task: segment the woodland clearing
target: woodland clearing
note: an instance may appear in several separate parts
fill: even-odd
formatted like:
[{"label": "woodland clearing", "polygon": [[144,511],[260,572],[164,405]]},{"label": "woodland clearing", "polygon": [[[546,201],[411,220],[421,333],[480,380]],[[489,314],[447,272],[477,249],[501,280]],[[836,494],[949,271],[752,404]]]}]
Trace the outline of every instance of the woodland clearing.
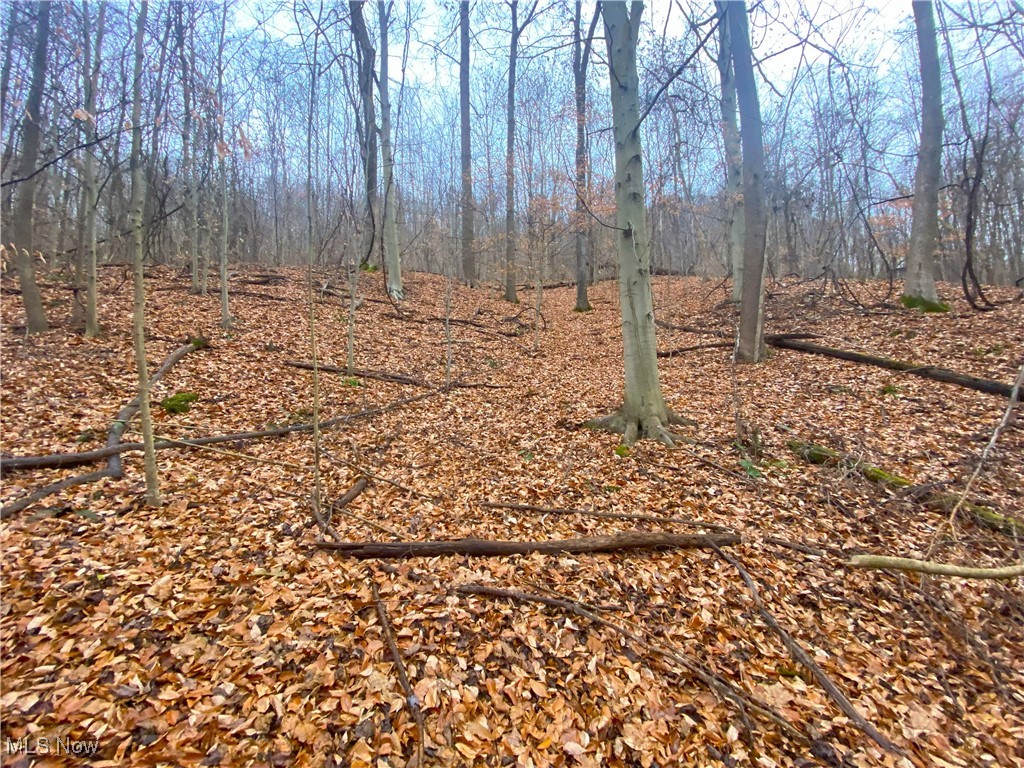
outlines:
[{"label": "woodland clearing", "polygon": [[[355,367],[411,380],[323,372],[319,378],[322,420],[374,411],[323,430],[322,484],[330,501],[363,484],[328,521],[342,541],[546,541],[626,534],[737,534],[741,543],[701,548],[360,560],[322,549],[310,506],[312,439],[309,432],[158,451],[164,507],[144,506],[141,452],[124,452],[124,476],[78,485],[4,517],[0,620],[4,765],[28,765],[29,757],[7,750],[8,740],[60,737],[99,743],[91,765],[499,765],[1024,766],[1024,591],[1021,580],[975,581],[852,569],[844,565],[854,554],[887,554],[993,567],[1021,562],[1023,544],[962,514],[946,529],[948,513],[921,503],[922,486],[961,493],[1006,406],[1006,398],[877,368],[788,350],[775,350],[763,364],[734,366],[730,348],[693,349],[658,361],[668,407],[698,424],[679,430],[696,442],[670,449],[649,440],[621,449],[618,438],[582,425],[617,408],[622,390],[621,323],[615,282],[592,286],[593,313],[575,313],[572,287],[545,289],[536,351],[530,312],[500,301],[495,290],[452,287],[452,387],[445,389],[445,278],[409,272],[400,317],[374,275],[363,275],[355,334]],[[210,344],[186,355],[153,386],[155,434],[170,441],[307,424],[311,417],[311,372],[288,363],[310,360],[306,276],[301,269],[258,270],[281,278],[254,287],[250,271],[234,272],[233,329],[222,332],[215,283],[208,297],[188,295],[188,277],[164,267],[148,270],[147,349],[152,369],[192,337]],[[115,415],[134,397],[130,286],[108,267],[101,271],[101,339],[87,339],[65,326],[26,338],[19,301],[3,293],[3,458],[102,448]],[[1021,362],[1024,302],[979,314],[958,298],[946,314],[853,306],[824,284],[791,280],[769,284],[768,332],[820,334],[823,345],[929,364],[1010,384]],[[733,333],[737,316],[724,285],[695,278],[657,277],[653,288],[659,321]],[[1019,521],[1024,515],[1024,432],[1019,407],[972,485],[969,498]],[[901,751],[886,751],[851,722],[765,620],[769,611],[862,715]],[[793,439],[821,444],[913,480],[907,489],[874,484],[849,467],[811,465],[789,449]],[[337,296],[321,295],[316,310],[321,364],[345,366],[346,310]],[[5,471],[2,502],[102,465]],[[708,336],[663,328],[657,333],[662,350],[701,345]],[[45,301],[66,308],[72,293],[51,273],[41,285]],[[184,413],[169,413],[155,404],[180,392],[198,395]],[[857,284],[857,294],[880,299],[887,286]],[[760,595],[755,599],[735,563],[748,572]],[[53,766],[72,759],[50,755],[33,763]],[[733,690],[760,707],[737,705]]]}]

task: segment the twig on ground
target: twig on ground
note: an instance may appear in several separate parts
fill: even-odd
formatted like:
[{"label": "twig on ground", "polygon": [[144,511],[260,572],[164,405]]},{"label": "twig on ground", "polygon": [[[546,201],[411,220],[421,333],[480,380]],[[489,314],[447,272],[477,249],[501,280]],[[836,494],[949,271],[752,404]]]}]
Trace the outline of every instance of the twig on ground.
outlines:
[{"label": "twig on ground", "polygon": [[850,701],[811,657],[779,623],[767,609],[761,597],[757,586],[746,569],[737,559],[714,546],[717,555],[736,568],[749,591],[759,614],[764,621],[780,638],[794,659],[807,668],[818,683],[846,716],[865,734],[887,751],[904,754],[903,750],[881,733],[863,717]]},{"label": "twig on ground", "polygon": [[398,677],[406,696],[406,702],[411,711],[416,722],[418,739],[417,748],[417,768],[423,768],[424,763],[425,733],[424,719],[419,699],[415,694],[409,679],[405,664],[398,647],[394,632],[390,622],[386,607],[381,599],[375,579],[371,575],[370,582],[371,588],[381,626],[391,654]]},{"label": "twig on ground", "polygon": [[615,631],[629,641],[647,649],[653,653],[677,664],[687,670],[723,699],[732,702],[743,714],[748,709],[775,724],[788,735],[804,744],[808,744],[810,740],[770,706],[761,703],[741,692],[730,683],[695,660],[684,655],[679,651],[654,643],[642,636],[616,623],[604,618],[577,602],[567,598],[554,598],[513,590],[501,589],[471,582],[455,588],[458,594],[505,598],[522,602],[536,602],[568,612]]}]

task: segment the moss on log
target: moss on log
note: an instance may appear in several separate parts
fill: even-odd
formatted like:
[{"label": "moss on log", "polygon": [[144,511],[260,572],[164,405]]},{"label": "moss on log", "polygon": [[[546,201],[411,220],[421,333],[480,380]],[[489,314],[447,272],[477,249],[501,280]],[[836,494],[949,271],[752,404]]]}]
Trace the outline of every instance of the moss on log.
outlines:
[{"label": "moss on log", "polygon": [[[805,460],[815,464],[833,466],[844,466],[856,471],[870,481],[888,488],[902,489],[911,487],[913,483],[908,479],[848,455],[818,444],[808,443],[798,440],[791,440],[788,444],[791,450]],[[960,505],[960,509],[971,515],[980,525],[1010,536],[1019,537],[1024,536],[1024,523],[1012,517],[1003,514],[989,507],[971,502],[965,499]],[[950,514],[960,500],[960,495],[928,491],[923,495],[922,500],[927,506]]]}]

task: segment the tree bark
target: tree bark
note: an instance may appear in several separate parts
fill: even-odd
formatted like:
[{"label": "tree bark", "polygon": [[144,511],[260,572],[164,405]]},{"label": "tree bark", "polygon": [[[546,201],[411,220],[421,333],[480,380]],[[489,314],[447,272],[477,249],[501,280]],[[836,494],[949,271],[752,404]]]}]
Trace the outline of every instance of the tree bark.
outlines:
[{"label": "tree bark", "polygon": [[461,244],[461,263],[464,281],[473,288],[477,282],[477,268],[474,247],[474,204],[473,189],[470,120],[470,33],[469,18],[470,4],[462,1],[459,5],[460,23],[460,155],[462,181],[461,210],[462,233]]},{"label": "tree bark", "polygon": [[651,287],[641,141],[639,130],[638,77],[636,59],[636,47],[644,4],[633,1],[628,12],[625,2],[604,3],[602,7],[609,64],[615,158],[616,239],[619,263],[619,291],[624,349],[625,389],[624,403],[618,412],[591,425],[623,433],[623,444],[632,444],[639,437],[651,437],[671,445],[673,435],[667,430],[672,418],[661,391],[657,363],[653,299]]},{"label": "tree bark", "polygon": [[[14,260],[26,316],[27,333],[45,332],[50,328],[35,277],[33,230],[36,187],[36,177],[31,177],[20,183],[14,208],[13,239],[15,246]],[[32,67],[32,78],[23,120],[22,147],[18,178],[29,177],[35,170],[41,140],[42,102],[43,91],[45,87],[47,54],[50,32],[51,3],[45,0],[37,4],[37,29]]]},{"label": "tree bark", "polygon": [[515,106],[515,92],[518,57],[518,46],[521,29],[518,24],[518,0],[511,0],[511,38],[510,42],[506,124],[506,196],[505,241],[505,281],[504,300],[517,304],[515,256],[516,242],[515,207],[515,129],[516,125]]},{"label": "tree bark", "polygon": [[455,555],[486,557],[523,554],[600,553],[635,550],[659,550],[681,548],[709,548],[739,544],[742,537],[734,534],[675,534],[656,532],[629,531],[606,536],[544,541],[498,541],[474,539],[416,542],[316,542],[318,548],[334,551],[340,555],[360,559],[379,559],[446,556]]},{"label": "tree bark", "polygon": [[135,36],[132,114],[131,185],[131,213],[133,234],[129,244],[134,273],[133,288],[133,336],[138,385],[139,414],[143,436],[145,459],[146,501],[149,506],[159,506],[161,502],[149,400],[150,388],[145,347],[145,295],[142,238],[142,223],[145,194],[142,166],[142,137],[141,114],[145,24],[148,11],[148,0],[142,0],[136,24]]},{"label": "tree bark", "polygon": [[377,131],[373,93],[374,67],[376,54],[372,46],[363,14],[363,2],[359,0],[350,0],[349,6],[351,15],[352,30],[358,51],[357,61],[358,79],[363,125],[362,145],[366,204],[361,246],[360,266],[365,266],[369,263],[377,236]]},{"label": "tree bark", "polygon": [[938,243],[938,192],[941,175],[942,138],[944,125],[941,97],[941,79],[932,3],[924,0],[914,0],[912,4],[919,50],[922,91],[922,125],[915,177],[912,210],[911,237],[907,255],[904,298],[938,303],[934,272],[935,268],[934,254]]},{"label": "tree bark", "polygon": [[389,92],[389,41],[388,28],[394,4],[393,0],[378,0],[378,12],[380,25],[381,57],[379,84],[381,119],[381,149],[384,179],[384,227],[383,238],[387,293],[396,301],[401,301],[404,297],[402,281],[398,223],[397,192],[394,177],[394,152],[392,141],[391,106]]},{"label": "tree bark", "polygon": [[[100,333],[97,304],[97,260],[96,223],[98,194],[95,175],[95,156],[93,148],[89,146],[84,153],[83,176],[82,210],[83,224],[78,257],[85,259],[85,333],[87,337],[96,337]],[[83,78],[85,89],[85,110],[91,118],[92,125],[90,130],[88,119],[85,124],[86,141],[97,139],[96,118],[97,91],[102,58],[102,44],[105,31],[105,16],[108,2],[100,2],[94,47],[91,41],[87,0],[83,0],[82,9],[84,24],[83,59]]]},{"label": "tree bark", "polygon": [[582,40],[582,3],[578,0],[575,4],[573,56],[574,95],[576,126],[575,165],[575,202],[574,241],[576,276],[576,299],[575,310],[581,312],[589,311],[591,307],[588,296],[588,284],[590,280],[590,255],[588,246],[590,226],[584,197],[587,186],[588,149],[586,132],[587,102],[586,81],[595,29],[601,15],[601,1],[596,4],[593,17],[586,37]]},{"label": "tree bark", "polygon": [[764,154],[762,125],[759,102],[753,70],[746,6],[745,2],[727,2],[726,9],[740,118],[740,133],[743,153],[742,170],[744,218],[744,238],[741,310],[737,356],[741,361],[757,363],[764,358],[764,289],[766,226],[767,222],[764,187]]},{"label": "tree bark", "polygon": [[720,16],[718,65],[721,91],[720,105],[726,166],[726,202],[728,229],[726,241],[728,261],[733,270],[732,300],[736,302],[741,302],[744,266],[745,218],[743,200],[742,149],[737,117],[736,86],[732,57],[732,45],[726,3],[722,0],[716,0],[716,8]]},{"label": "tree bark", "polygon": [[220,213],[221,217],[218,244],[221,320],[221,328],[226,330],[231,327],[232,319],[230,315],[227,270],[228,219],[226,157],[229,153],[229,148],[225,140],[226,110],[223,79],[224,69],[224,55],[227,20],[229,6],[226,2],[223,7],[221,28],[218,49],[218,70],[217,89],[218,111],[217,117],[218,129],[218,140]]}]

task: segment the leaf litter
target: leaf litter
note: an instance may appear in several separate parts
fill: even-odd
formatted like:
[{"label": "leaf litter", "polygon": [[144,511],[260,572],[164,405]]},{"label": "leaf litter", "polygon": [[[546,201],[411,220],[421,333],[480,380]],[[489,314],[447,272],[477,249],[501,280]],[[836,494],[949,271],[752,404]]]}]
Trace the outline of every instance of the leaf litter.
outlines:
[{"label": "leaf litter", "polygon": [[[963,519],[944,532],[945,515],[842,469],[806,465],[786,447],[791,437],[824,444],[914,479],[960,490],[1006,404],[1001,398],[841,361],[776,350],[763,365],[732,367],[728,349],[694,351],[659,361],[669,407],[699,423],[686,433],[697,442],[674,451],[645,443],[617,452],[617,437],[584,429],[581,423],[615,409],[622,391],[621,346],[615,283],[593,286],[594,313],[572,313],[573,288],[546,289],[538,352],[494,291],[454,288],[452,336],[453,380],[479,386],[430,391],[423,399],[323,432],[326,499],[338,499],[364,474],[368,486],[329,522],[345,541],[462,539],[542,540],[607,535],[635,529],[693,534],[693,522],[729,527],[745,539],[730,551],[755,578],[764,604],[867,720],[903,751],[885,752],[854,726],[769,628],[736,570],[711,551],[692,550],[359,562],[319,551],[309,503],[313,438],[305,433],[221,445],[228,453],[173,448],[158,453],[165,505],[156,511],[142,505],[141,456],[125,453],[125,478],[75,487],[2,521],[2,738],[96,740],[92,764],[413,766],[426,765],[618,766],[709,765],[1024,765],[1024,593],[1017,582],[939,580],[844,569],[847,557],[862,551],[923,556],[938,541],[935,558],[990,566],[1020,560],[1019,544]],[[149,282],[148,353],[153,367],[190,337],[207,337],[211,347],[185,356],[154,389],[154,401],[186,391],[199,397],[184,414],[153,413],[157,435],[177,440],[309,422],[312,374],[285,364],[309,359],[304,273],[283,268],[263,291],[289,301],[233,298],[234,328],[221,332],[217,296],[190,297],[181,274],[155,267]],[[63,327],[39,337],[4,334],[2,412],[5,457],[100,448],[114,414],[133,396],[129,293],[104,295],[101,340],[87,340]],[[958,301],[947,315],[860,310],[805,283],[774,284],[768,304],[769,331],[823,333],[825,344],[933,364],[1010,382],[1020,362],[1021,303],[978,315]],[[364,280],[356,328],[355,367],[445,383],[444,279],[413,273],[399,318],[378,284]],[[723,287],[688,277],[655,279],[659,319],[732,333],[736,319]],[[1018,519],[1024,510],[1024,440],[1018,419],[1003,433],[972,494]],[[422,387],[323,372],[320,409],[325,419],[392,404]],[[326,295],[316,308],[321,363],[344,367],[347,309]],[[799,737],[738,707],[670,656],[691,660],[786,719]],[[458,592],[472,583],[577,603],[642,641],[555,606]],[[3,503],[79,470],[9,471],[4,480]],[[698,334],[658,329],[663,350],[702,342]],[[3,295],[4,325],[20,323],[20,306]],[[402,655],[411,695],[396,672],[388,634]],[[737,445],[737,422],[756,438]],[[59,757],[37,755],[35,765],[61,765]],[[27,764],[28,757],[4,754],[5,765]]]}]

